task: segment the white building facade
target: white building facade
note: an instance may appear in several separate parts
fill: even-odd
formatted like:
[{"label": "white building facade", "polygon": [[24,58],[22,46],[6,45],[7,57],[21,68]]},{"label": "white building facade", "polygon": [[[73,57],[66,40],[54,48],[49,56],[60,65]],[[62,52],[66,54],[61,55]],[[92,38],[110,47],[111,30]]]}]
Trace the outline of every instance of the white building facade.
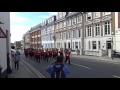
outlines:
[{"label": "white building facade", "polygon": [[[10,59],[11,57],[11,43],[10,45],[11,42],[10,35],[11,37],[10,32],[10,13],[8,12],[0,12],[0,20],[1,24],[0,22],[0,27],[6,35],[8,37],[4,38],[0,38],[0,67],[2,67],[1,74],[2,72],[1,77],[7,77],[7,67],[8,69],[7,62],[7,53],[10,53]],[[12,64],[10,60],[10,68]]]},{"label": "white building facade", "polygon": [[55,20],[55,16],[53,16],[49,18],[42,23],[41,30],[41,38],[42,36],[41,41],[42,39],[42,44],[43,48],[55,48],[55,44],[54,35],[55,26],[54,23]]}]

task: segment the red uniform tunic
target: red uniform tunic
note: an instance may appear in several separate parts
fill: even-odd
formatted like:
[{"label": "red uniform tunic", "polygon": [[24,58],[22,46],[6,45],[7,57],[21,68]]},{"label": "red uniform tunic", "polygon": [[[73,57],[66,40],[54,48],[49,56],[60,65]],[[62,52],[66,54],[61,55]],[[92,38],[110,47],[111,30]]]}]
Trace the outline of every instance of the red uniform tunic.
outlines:
[{"label": "red uniform tunic", "polygon": [[49,57],[49,52],[47,50],[45,53],[46,58],[48,55]]},{"label": "red uniform tunic", "polygon": [[38,53],[41,58],[41,51],[38,52]]},{"label": "red uniform tunic", "polygon": [[70,59],[70,52],[67,52],[65,53],[66,59]]},{"label": "red uniform tunic", "polygon": [[49,56],[52,56],[52,51],[49,51]]},{"label": "red uniform tunic", "polygon": [[38,58],[40,58],[40,56],[38,52],[34,55]]}]

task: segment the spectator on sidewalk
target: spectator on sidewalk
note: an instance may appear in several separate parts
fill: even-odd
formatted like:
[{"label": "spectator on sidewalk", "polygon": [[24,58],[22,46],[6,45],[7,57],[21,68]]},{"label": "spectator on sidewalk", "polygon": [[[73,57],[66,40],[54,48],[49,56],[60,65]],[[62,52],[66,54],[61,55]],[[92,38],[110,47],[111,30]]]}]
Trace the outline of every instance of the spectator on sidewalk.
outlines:
[{"label": "spectator on sidewalk", "polygon": [[11,55],[12,59],[14,59],[14,55],[15,55],[14,51],[11,51]]},{"label": "spectator on sidewalk", "polygon": [[12,70],[10,66],[10,60],[9,53],[7,53],[7,72],[8,74],[12,73]]},{"label": "spectator on sidewalk", "polygon": [[17,51],[15,53],[15,59],[14,64],[15,62],[15,68],[19,69],[19,65],[20,57],[20,53],[21,52]]},{"label": "spectator on sidewalk", "polygon": [[63,57],[61,56],[57,56],[57,60],[51,63],[52,64],[48,66],[47,71],[51,76],[51,78],[66,78],[69,73],[69,69],[67,65],[63,64]]}]

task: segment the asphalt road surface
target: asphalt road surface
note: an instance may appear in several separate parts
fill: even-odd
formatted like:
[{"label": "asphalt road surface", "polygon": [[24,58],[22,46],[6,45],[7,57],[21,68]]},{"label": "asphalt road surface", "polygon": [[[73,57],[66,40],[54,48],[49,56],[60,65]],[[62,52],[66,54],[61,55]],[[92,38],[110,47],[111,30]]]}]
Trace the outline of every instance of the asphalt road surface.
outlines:
[{"label": "asphalt road surface", "polygon": [[[112,63],[100,61],[91,59],[88,59],[76,57],[71,57],[71,65],[67,64],[70,69],[70,75],[69,73],[68,78],[120,78],[120,64],[116,63]],[[50,78],[50,76],[46,71],[47,66],[48,66],[51,61],[52,60],[47,61],[49,62],[41,60],[41,62],[39,63],[34,60],[34,59],[27,58],[24,56],[25,55],[21,53],[21,57],[24,62],[26,62],[36,71],[39,77],[41,77],[42,76],[43,78]],[[40,76],[39,75],[42,75]]]}]

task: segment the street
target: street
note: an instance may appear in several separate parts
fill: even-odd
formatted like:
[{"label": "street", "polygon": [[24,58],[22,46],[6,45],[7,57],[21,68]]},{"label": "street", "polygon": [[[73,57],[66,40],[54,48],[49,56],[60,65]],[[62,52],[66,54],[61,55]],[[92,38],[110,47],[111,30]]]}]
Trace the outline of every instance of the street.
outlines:
[{"label": "street", "polygon": [[[69,73],[68,78],[120,78],[120,64],[111,63],[98,61],[97,60],[89,59],[75,57],[71,57],[71,65],[67,64],[69,66],[70,70],[70,75]],[[29,58],[27,58],[23,55],[25,54],[21,54],[21,59],[22,57],[21,61],[25,63],[29,63],[26,65],[30,64],[28,65],[33,68],[37,75],[38,73],[39,77],[46,78],[50,78],[50,76],[46,71],[47,66],[48,66],[51,61],[48,62],[41,60],[41,63],[37,63],[36,61]]]}]

